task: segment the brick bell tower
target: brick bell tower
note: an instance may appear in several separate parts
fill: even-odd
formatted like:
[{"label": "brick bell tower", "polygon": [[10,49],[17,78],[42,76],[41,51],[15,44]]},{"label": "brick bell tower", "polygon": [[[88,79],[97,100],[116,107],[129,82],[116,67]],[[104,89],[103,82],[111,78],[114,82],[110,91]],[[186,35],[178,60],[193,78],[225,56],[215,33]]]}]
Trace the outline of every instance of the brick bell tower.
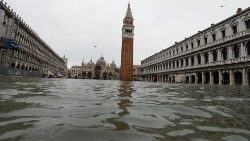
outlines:
[{"label": "brick bell tower", "polygon": [[121,59],[121,63],[120,76],[120,80],[123,81],[133,81],[133,50],[134,32],[134,28],[133,21],[134,21],[131,10],[130,5],[130,3],[129,2],[126,15],[123,21],[122,36],[122,42]]}]

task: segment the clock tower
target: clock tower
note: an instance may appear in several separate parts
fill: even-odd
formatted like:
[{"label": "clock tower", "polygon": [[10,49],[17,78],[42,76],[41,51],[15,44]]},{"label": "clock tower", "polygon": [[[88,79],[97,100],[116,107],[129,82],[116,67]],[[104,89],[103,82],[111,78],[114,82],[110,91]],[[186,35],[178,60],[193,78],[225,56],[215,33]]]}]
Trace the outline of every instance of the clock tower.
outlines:
[{"label": "clock tower", "polygon": [[133,81],[133,51],[134,33],[134,26],[133,21],[134,21],[131,10],[130,5],[129,3],[128,5],[127,12],[125,17],[123,21],[122,34],[122,42],[121,57],[121,61],[120,76],[120,80],[123,81]]}]

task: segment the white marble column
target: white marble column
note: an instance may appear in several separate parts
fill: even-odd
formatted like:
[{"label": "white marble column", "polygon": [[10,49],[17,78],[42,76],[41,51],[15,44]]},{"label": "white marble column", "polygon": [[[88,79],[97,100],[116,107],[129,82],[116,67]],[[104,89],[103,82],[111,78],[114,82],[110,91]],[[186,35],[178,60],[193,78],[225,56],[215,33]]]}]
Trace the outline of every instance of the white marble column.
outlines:
[{"label": "white marble column", "polygon": [[209,61],[207,62],[212,63],[213,61],[213,56],[212,51],[209,51],[208,55]]},{"label": "white marble column", "polygon": [[222,85],[222,78],[223,80],[222,76],[222,72],[223,71],[219,70],[219,85]]},{"label": "white marble column", "polygon": [[205,72],[202,72],[202,84],[205,84],[206,83]]},{"label": "white marble column", "polygon": [[230,70],[230,85],[235,85],[234,77],[233,70]]},{"label": "white marble column", "polygon": [[198,83],[199,78],[198,80],[198,74],[196,72],[195,74],[195,84],[199,84]]},{"label": "white marble column", "polygon": [[210,71],[210,84],[214,84],[214,79],[212,71]]},{"label": "white marble column", "polygon": [[228,48],[228,60],[232,60],[233,58],[233,54],[232,47],[230,45]]},{"label": "white marble column", "polygon": [[194,66],[197,66],[198,64],[198,58],[196,54],[194,57]]},{"label": "white marble column", "polygon": [[222,49],[218,49],[217,51],[218,55],[217,57],[217,61],[220,62],[222,61]]},{"label": "white marble column", "polygon": [[192,82],[191,74],[188,74],[189,78],[189,84],[193,83]]},{"label": "white marble column", "polygon": [[205,57],[204,53],[201,53],[201,65],[204,65],[205,63]]},{"label": "white marble column", "polygon": [[192,62],[191,57],[188,57],[189,61],[189,65],[190,67],[192,63],[190,62]]},{"label": "white marble column", "polygon": [[243,68],[242,75],[242,83],[243,81],[242,85],[247,85],[247,75],[246,68]]},{"label": "white marble column", "polygon": [[244,43],[239,44],[241,45],[240,48],[240,57],[244,59],[244,56],[245,58],[247,54],[246,50],[246,46],[245,48]]}]

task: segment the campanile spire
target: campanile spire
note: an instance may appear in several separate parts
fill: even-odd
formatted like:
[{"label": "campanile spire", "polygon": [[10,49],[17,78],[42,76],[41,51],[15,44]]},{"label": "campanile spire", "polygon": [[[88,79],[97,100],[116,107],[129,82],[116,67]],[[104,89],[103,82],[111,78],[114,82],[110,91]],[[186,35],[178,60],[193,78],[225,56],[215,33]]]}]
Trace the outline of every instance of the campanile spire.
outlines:
[{"label": "campanile spire", "polygon": [[120,80],[125,81],[133,81],[133,50],[134,32],[134,27],[133,22],[134,20],[132,14],[131,8],[129,3],[125,17],[123,21],[122,34],[122,42],[121,59],[121,63],[120,76]]}]

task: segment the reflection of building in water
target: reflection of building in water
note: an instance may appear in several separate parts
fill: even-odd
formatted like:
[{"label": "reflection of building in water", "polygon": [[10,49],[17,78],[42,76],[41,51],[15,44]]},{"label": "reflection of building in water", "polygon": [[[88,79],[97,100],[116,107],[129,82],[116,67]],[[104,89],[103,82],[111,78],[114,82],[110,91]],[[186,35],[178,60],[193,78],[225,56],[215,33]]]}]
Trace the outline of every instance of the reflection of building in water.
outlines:
[{"label": "reflection of building in water", "polygon": [[233,85],[235,84],[250,85],[250,8],[245,9],[243,11],[239,8],[236,14],[216,24],[213,24],[205,30],[201,31],[194,35],[180,42],[176,42],[174,45],[155,54],[145,59],[141,62],[143,71],[144,80],[154,82],[181,82],[201,84],[228,84]]},{"label": "reflection of building in water", "polygon": [[132,101],[130,99],[132,98],[132,94],[134,91],[133,86],[133,82],[122,82],[120,83],[119,94],[120,102],[117,103],[120,109],[123,110],[123,111],[119,113],[119,116],[124,116],[129,114],[128,109],[127,111],[127,107],[129,107],[132,103]]},{"label": "reflection of building in water", "polygon": [[73,66],[70,70],[70,76],[71,78],[88,79],[95,79],[112,80],[117,80],[119,77],[119,70],[118,70],[114,61],[113,60],[111,64],[106,64],[104,57],[100,57],[95,64],[92,60],[92,58],[86,65],[83,60],[81,66]]}]

